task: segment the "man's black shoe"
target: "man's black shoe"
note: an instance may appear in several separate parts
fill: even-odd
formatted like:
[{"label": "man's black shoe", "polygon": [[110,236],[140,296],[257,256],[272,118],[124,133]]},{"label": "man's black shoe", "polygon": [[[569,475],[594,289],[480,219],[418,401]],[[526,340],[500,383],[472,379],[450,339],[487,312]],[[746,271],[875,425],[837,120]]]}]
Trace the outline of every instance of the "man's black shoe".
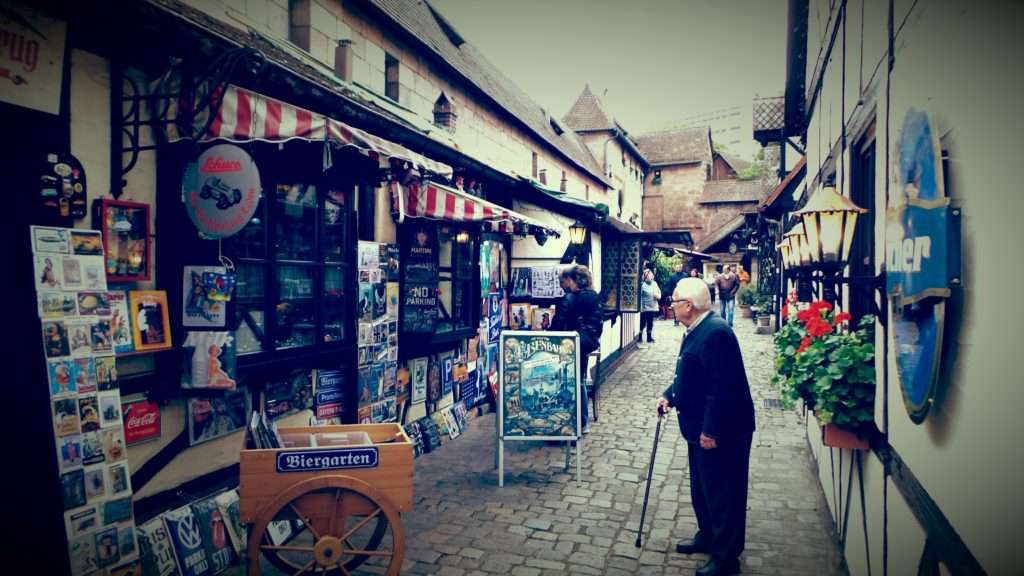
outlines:
[{"label": "man's black shoe", "polygon": [[689,539],[678,542],[676,546],[676,551],[679,553],[684,554],[705,553],[709,551],[710,547],[705,541],[696,538],[694,539]]},{"label": "man's black shoe", "polygon": [[740,573],[740,564],[738,560],[726,561],[714,558],[711,558],[708,562],[696,570],[696,576],[726,576],[735,575]]}]

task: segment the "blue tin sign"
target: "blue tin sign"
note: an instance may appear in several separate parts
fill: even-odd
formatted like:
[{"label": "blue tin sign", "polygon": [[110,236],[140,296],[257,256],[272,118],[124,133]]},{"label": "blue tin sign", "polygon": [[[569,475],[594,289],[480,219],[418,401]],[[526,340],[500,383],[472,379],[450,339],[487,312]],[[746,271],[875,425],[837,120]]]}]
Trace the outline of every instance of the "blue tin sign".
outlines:
[{"label": "blue tin sign", "polygon": [[895,167],[897,186],[889,201],[886,232],[886,283],[893,311],[892,328],[900,387],[908,414],[915,423],[921,423],[926,417],[934,397],[939,375],[946,302],[951,294],[951,287],[960,283],[959,209],[952,206],[945,194],[940,149],[937,137],[926,113],[911,108],[905,116],[896,148]]},{"label": "blue tin sign", "polygon": [[361,448],[297,451],[283,451],[278,453],[276,467],[278,472],[309,472],[344,469],[377,468],[379,464],[379,453],[377,447],[359,447]]}]

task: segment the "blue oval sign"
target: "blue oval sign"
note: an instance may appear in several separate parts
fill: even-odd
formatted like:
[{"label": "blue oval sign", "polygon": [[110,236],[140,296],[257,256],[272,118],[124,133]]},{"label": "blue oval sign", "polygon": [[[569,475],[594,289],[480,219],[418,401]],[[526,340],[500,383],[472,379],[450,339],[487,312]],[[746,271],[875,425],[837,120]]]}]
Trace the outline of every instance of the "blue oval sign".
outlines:
[{"label": "blue oval sign", "polygon": [[953,209],[945,193],[939,141],[926,113],[911,108],[905,116],[897,143],[894,167],[898,186],[890,198],[886,229],[886,267],[887,289],[893,310],[892,329],[897,365],[897,374],[906,408],[912,421],[921,424],[927,415],[935,395],[939,375],[944,326],[946,300],[951,294],[950,286],[959,283],[959,210]]},{"label": "blue oval sign", "polygon": [[377,447],[364,447],[360,448],[296,451],[282,451],[277,454],[276,468],[278,472],[307,472],[342,469],[376,468],[379,464],[379,453]]}]

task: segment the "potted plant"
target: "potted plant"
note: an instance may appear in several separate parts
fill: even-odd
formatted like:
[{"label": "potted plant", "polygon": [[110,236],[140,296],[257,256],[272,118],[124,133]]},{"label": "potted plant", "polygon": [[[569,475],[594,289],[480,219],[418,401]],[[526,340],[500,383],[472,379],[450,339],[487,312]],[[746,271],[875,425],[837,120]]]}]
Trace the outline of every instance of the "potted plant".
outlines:
[{"label": "potted plant", "polygon": [[756,306],[757,310],[755,315],[756,319],[757,333],[762,334],[770,334],[773,330],[773,324],[774,294],[758,292],[756,299]]},{"label": "potted plant", "polygon": [[868,447],[866,438],[874,423],[874,400],[875,388],[873,316],[865,316],[854,330],[849,329],[850,314],[837,313],[829,302],[819,301],[798,312],[784,307],[782,313],[785,323],[775,337],[776,365],[777,372],[772,382],[782,388],[784,405],[792,406],[794,401],[801,400],[812,410],[822,427],[823,440],[826,445],[843,448],[864,449]]},{"label": "potted plant", "polygon": [[740,316],[743,318],[753,318],[753,312],[750,307],[755,304],[755,291],[751,288],[749,284],[743,284],[736,293],[737,305],[740,310]]}]

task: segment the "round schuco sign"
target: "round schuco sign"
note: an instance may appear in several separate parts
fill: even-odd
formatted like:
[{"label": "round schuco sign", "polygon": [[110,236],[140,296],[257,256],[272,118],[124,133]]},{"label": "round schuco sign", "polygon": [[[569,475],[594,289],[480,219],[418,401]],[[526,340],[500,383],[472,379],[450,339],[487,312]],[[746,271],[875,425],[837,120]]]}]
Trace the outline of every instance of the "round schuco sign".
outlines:
[{"label": "round schuco sign", "polygon": [[245,150],[237,146],[228,144],[218,144],[204,151],[196,162],[187,166],[183,182],[183,196],[189,216],[202,235],[211,238],[222,238],[232,236],[241,230],[253,216],[258,206],[261,190],[259,172],[253,160]]}]

